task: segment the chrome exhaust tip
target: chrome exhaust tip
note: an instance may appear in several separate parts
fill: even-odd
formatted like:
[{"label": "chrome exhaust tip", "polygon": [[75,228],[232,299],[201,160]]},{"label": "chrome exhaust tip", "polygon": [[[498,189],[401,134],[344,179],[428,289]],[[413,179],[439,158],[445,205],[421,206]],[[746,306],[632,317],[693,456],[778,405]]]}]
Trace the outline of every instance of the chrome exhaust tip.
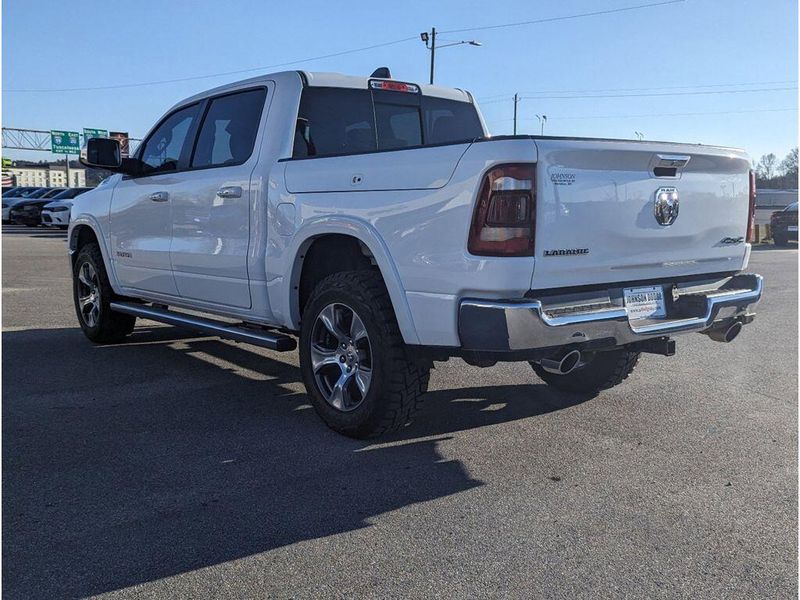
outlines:
[{"label": "chrome exhaust tip", "polygon": [[710,331],[705,332],[712,340],[723,343],[730,343],[738,336],[742,328],[742,323],[737,320],[732,323],[708,330]]},{"label": "chrome exhaust tip", "polygon": [[549,358],[541,359],[539,363],[544,370],[551,373],[562,375],[568,374],[576,368],[580,362],[581,354],[579,350],[572,350],[562,354],[558,354],[553,358]]}]

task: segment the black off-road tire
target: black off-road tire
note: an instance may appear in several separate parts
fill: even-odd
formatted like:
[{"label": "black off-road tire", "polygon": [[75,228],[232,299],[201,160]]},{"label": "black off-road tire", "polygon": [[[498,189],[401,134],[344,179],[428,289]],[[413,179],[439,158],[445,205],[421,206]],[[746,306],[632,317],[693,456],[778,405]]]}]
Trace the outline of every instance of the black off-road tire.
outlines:
[{"label": "black off-road tire", "polygon": [[[75,261],[73,269],[73,297],[77,317],[82,330],[88,339],[96,343],[103,344],[120,342],[134,330],[136,320],[135,316],[119,313],[111,310],[110,303],[116,296],[111,287],[100,250],[96,243],[88,243],[81,248]],[[82,314],[79,303],[79,284],[78,275],[82,265],[87,262],[91,263],[98,276],[98,287],[100,298],[99,307],[99,316],[94,326],[89,325]]]},{"label": "black off-road tire", "polygon": [[613,387],[619,384],[629,376],[634,369],[638,361],[640,353],[619,348],[615,350],[599,352],[583,356],[581,360],[586,360],[586,364],[564,375],[552,373],[544,370],[538,363],[530,363],[534,371],[543,381],[559,390],[576,393],[589,393],[593,394]]},{"label": "black off-road tire", "polygon": [[[427,391],[431,362],[415,357],[405,344],[399,329],[388,293],[380,274],[374,271],[346,271],[328,276],[315,287],[306,304],[302,317],[299,352],[301,373],[309,398],[317,413],[330,428],[346,436],[362,439],[376,437],[404,426],[411,421],[412,416],[420,407],[423,394]],[[353,410],[345,412],[329,404],[317,386],[310,358],[313,326],[320,312],[331,303],[342,303],[354,310],[363,323],[368,334],[372,355],[372,377],[369,389],[360,404]]]}]

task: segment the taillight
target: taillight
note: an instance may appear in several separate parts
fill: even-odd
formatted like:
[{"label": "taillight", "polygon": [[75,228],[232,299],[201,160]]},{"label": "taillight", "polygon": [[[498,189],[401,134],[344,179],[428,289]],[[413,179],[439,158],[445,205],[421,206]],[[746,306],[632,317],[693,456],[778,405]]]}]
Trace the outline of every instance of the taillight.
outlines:
[{"label": "taillight", "polygon": [[498,166],[487,172],[476,204],[468,240],[468,250],[472,255],[495,256],[532,256],[534,252],[535,212],[535,164],[512,164]]},{"label": "taillight", "polygon": [[755,212],[756,194],[757,196],[756,187],[756,175],[754,171],[750,169],[749,176],[749,195],[748,214],[746,238],[748,242],[754,241],[754,226]]}]

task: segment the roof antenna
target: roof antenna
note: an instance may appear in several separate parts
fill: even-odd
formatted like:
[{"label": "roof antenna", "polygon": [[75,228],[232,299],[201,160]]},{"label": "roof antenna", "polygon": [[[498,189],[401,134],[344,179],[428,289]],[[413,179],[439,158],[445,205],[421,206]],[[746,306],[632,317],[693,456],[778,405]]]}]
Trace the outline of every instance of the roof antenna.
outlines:
[{"label": "roof antenna", "polygon": [[373,71],[370,77],[378,78],[391,79],[391,75],[390,71],[388,67],[379,67]]}]

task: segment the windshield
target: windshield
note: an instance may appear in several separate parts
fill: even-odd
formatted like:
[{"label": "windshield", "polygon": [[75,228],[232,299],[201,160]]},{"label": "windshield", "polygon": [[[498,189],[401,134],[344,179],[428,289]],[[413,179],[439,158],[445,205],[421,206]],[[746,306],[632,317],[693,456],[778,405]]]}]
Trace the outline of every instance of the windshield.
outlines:
[{"label": "windshield", "polygon": [[798,208],[798,203],[796,202],[792,204],[791,204],[784,209],[784,212],[797,212]]},{"label": "windshield", "polygon": [[92,188],[69,188],[62,191],[53,197],[54,200],[71,199],[87,191]]}]

